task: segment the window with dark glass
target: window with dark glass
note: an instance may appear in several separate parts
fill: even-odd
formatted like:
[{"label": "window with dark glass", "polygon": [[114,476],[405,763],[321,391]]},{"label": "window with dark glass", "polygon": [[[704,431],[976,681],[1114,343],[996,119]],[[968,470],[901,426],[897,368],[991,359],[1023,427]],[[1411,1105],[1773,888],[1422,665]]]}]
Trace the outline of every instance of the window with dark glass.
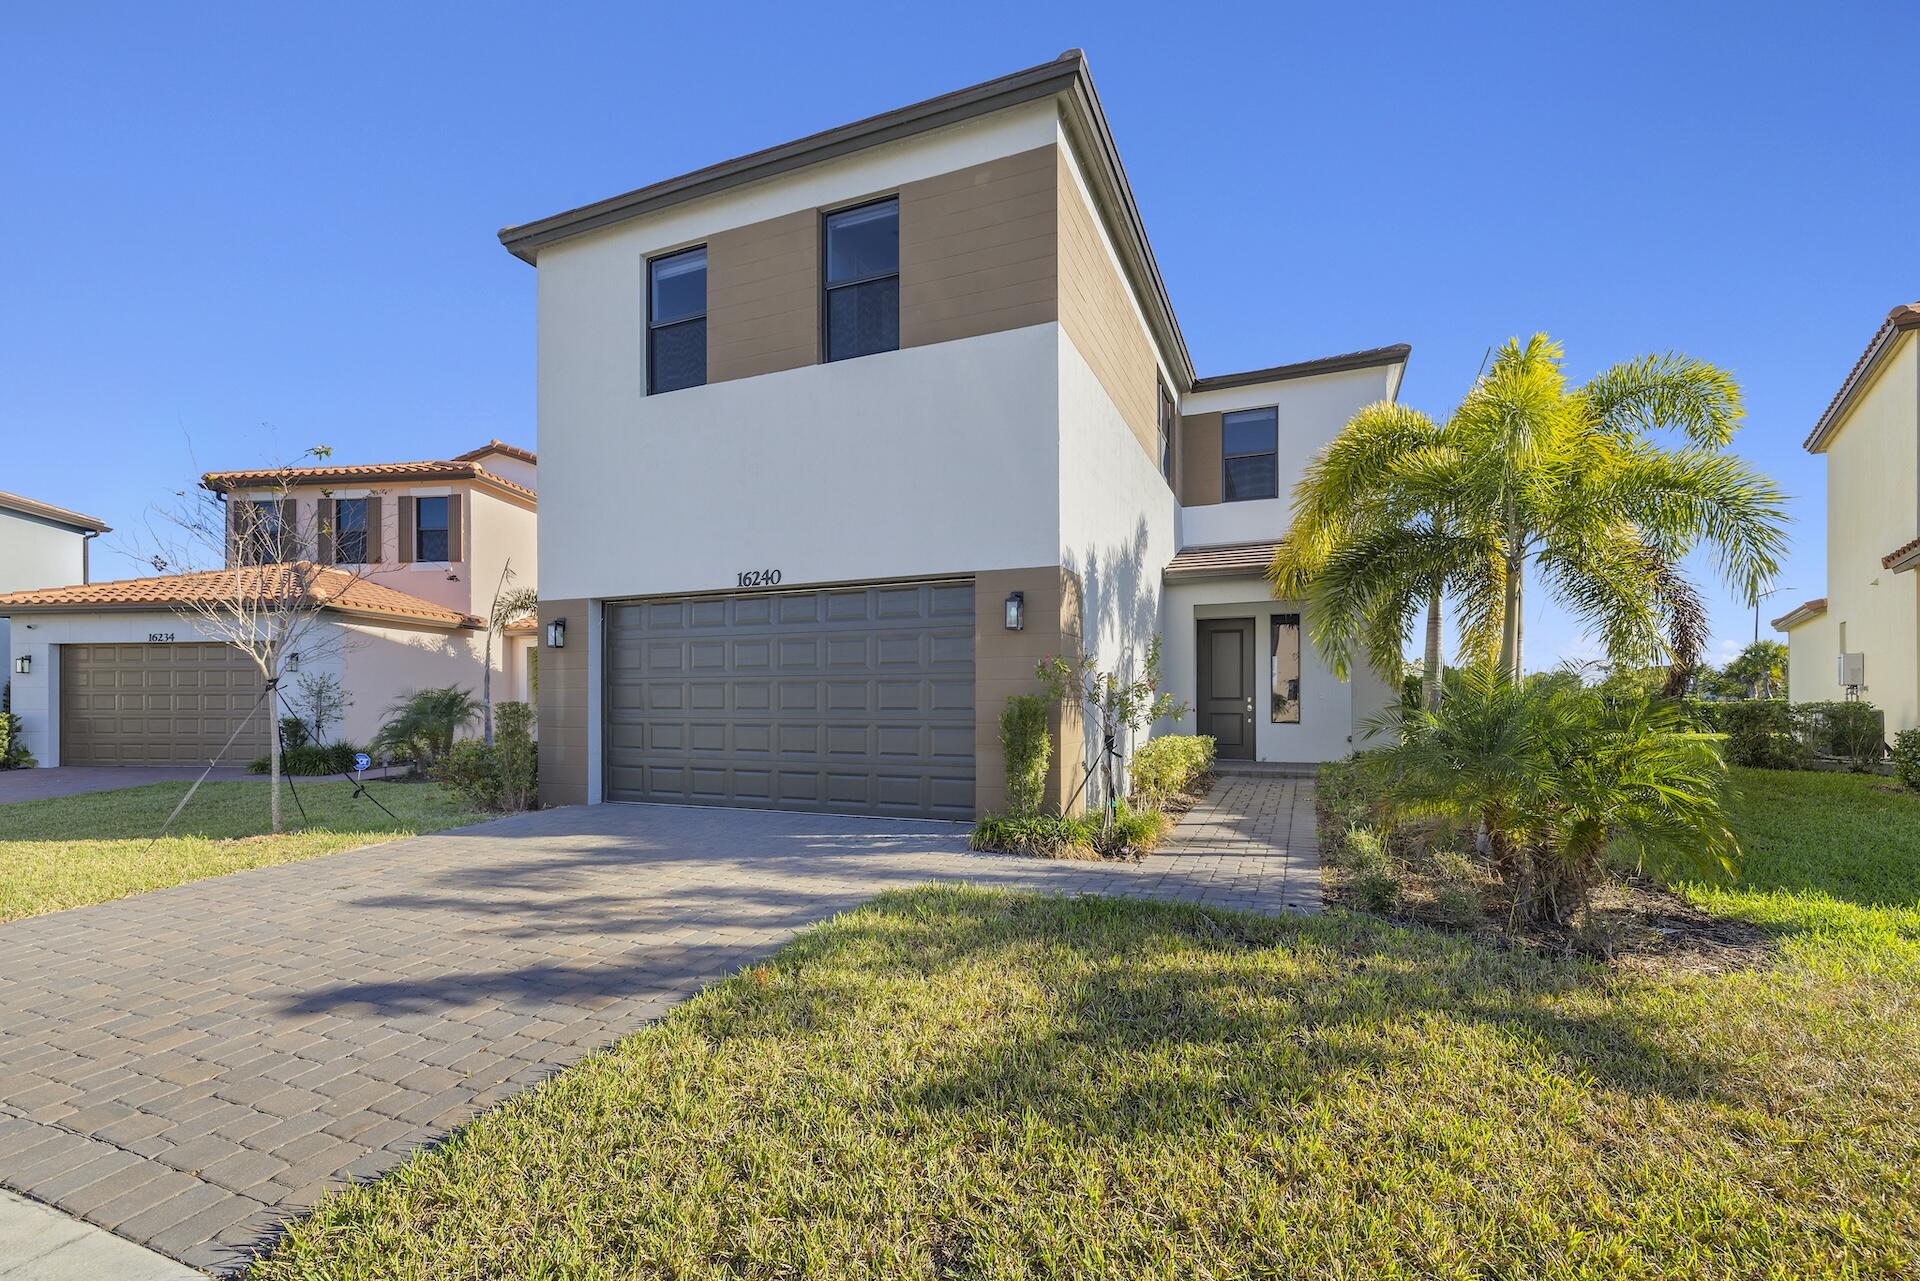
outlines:
[{"label": "window with dark glass", "polygon": [[368,563],[367,501],[363,498],[343,498],[334,500],[334,526],[333,535],[334,559],[337,563],[350,565]]},{"label": "window with dark glass", "polygon": [[1296,614],[1273,615],[1272,625],[1270,718],[1273,723],[1300,723],[1301,636],[1300,616]]},{"label": "window with dark glass", "polygon": [[899,220],[897,199],[891,198],[827,215],[825,222],[824,320],[826,360],[831,361],[895,350],[899,348]]},{"label": "window with dark glass", "polygon": [[445,496],[437,497],[421,497],[416,500],[416,551],[415,560],[423,562],[442,562],[448,560],[449,542],[449,501]]},{"label": "window with dark glass", "polygon": [[279,500],[248,501],[240,512],[240,560],[245,563],[280,563],[287,559],[287,537],[282,504]]},{"label": "window with dark glass", "polygon": [[1174,401],[1162,380],[1157,385],[1158,402],[1157,439],[1160,470],[1164,478],[1171,484],[1174,475],[1175,419]]},{"label": "window with dark glass", "polygon": [[1269,408],[1225,413],[1221,419],[1224,461],[1223,496],[1225,501],[1277,498],[1277,409]]},{"label": "window with dark glass", "polygon": [[707,252],[705,246],[649,260],[648,309],[648,393],[651,395],[706,384],[707,275]]}]

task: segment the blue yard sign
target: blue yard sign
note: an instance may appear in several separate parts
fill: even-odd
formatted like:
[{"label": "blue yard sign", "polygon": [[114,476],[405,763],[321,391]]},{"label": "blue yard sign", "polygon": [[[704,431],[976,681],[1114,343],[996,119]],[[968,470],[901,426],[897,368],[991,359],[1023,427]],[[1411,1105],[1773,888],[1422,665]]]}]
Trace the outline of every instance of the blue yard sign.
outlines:
[{"label": "blue yard sign", "polygon": [[354,767],[357,772],[362,772],[371,767],[372,762],[370,757],[367,753],[361,752],[354,755]]}]

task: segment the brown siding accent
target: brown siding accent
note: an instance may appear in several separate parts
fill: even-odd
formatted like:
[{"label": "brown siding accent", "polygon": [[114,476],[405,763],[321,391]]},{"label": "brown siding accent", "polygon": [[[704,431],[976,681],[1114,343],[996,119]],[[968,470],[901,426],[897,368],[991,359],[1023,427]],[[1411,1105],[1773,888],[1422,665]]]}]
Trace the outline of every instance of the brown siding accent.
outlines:
[{"label": "brown siding accent", "polygon": [[1050,145],[904,185],[900,190],[900,346],[924,345],[1055,321],[1058,315],[1057,258],[1057,146]]},{"label": "brown siding accent", "polygon": [[[1043,692],[1034,668],[1047,656],[1079,653],[1081,631],[1079,576],[1059,565],[1025,569],[982,572],[976,575],[975,697],[976,731],[975,748],[976,804],[980,814],[1002,810],[1006,802],[1004,760],[999,741],[999,716],[1009,695]],[[1073,793],[1082,769],[1083,727],[1078,706],[1061,706],[1050,718],[1054,749],[1044,805],[1055,810]],[[1015,589],[1025,593],[1025,627],[1018,632],[1004,628],[1004,600]],[[1075,801],[1075,810],[1084,809],[1084,795]]]},{"label": "brown siding accent", "polygon": [[463,561],[462,519],[462,495],[455,493],[448,495],[447,505],[448,533],[447,562]]},{"label": "brown siding accent", "polygon": [[1186,506],[1216,504],[1222,502],[1222,415],[1218,411],[1185,416],[1180,421],[1179,501]]},{"label": "brown siding accent", "polygon": [[[589,652],[593,629],[586,599],[553,600],[541,599],[538,608],[539,683],[538,698],[540,795],[544,805],[584,804],[587,799],[588,763],[589,665],[599,657]],[[558,617],[566,619],[566,646],[554,651],[546,643],[546,625]]]},{"label": "brown siding accent", "polygon": [[1095,213],[1082,197],[1069,167],[1072,161],[1065,151],[1056,148],[1059,224],[1059,316],[1061,327],[1101,383],[1142,446],[1155,463],[1157,367],[1151,347],[1133,306],[1131,291],[1108,255]]},{"label": "brown siding accent", "polygon": [[417,545],[415,534],[416,509],[414,498],[407,496],[397,498],[397,547],[396,562],[404,564],[413,562]]},{"label": "brown siding accent", "polygon": [[707,353],[709,382],[720,382],[813,364],[819,360],[820,299],[819,294],[819,224],[817,211],[803,210],[766,221],[717,233],[708,240]]}]

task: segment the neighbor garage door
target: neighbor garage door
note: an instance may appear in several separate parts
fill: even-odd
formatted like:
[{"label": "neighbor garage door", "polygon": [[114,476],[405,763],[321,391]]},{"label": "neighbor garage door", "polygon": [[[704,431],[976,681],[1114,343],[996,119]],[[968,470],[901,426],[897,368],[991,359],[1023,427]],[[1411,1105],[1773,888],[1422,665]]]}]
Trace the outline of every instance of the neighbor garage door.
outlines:
[{"label": "neighbor garage door", "polygon": [[64,645],[60,648],[60,760],[69,765],[194,765],[212,761],[238,727],[243,727],[223,760],[240,765],[267,752],[271,717],[261,703],[262,681],[257,669],[235,650],[219,643]]},{"label": "neighbor garage door", "polygon": [[649,600],[607,606],[606,795],[610,800],[688,803],[965,819],[974,808],[974,596],[971,582],[946,582]]}]

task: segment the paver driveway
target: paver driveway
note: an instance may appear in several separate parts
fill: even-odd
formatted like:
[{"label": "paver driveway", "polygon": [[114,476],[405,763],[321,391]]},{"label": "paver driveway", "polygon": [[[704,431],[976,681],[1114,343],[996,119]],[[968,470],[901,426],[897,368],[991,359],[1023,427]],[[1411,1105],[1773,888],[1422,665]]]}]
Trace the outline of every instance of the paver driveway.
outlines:
[{"label": "paver driveway", "polygon": [[[229,1271],[329,1186],[377,1174],[472,1116],[652,1018],[813,922],[888,889],[948,878],[1010,888],[1165,897],[1274,912],[1298,903],[1315,861],[1305,843],[1262,845],[1280,794],[1256,791],[1244,823],[1217,803],[1191,817],[1197,841],[1141,864],[1084,864],[970,854],[958,825],[655,806],[570,807],[211,880],[0,926],[0,1182],[203,1269]],[[1288,781],[1288,814],[1311,786]]]}]

